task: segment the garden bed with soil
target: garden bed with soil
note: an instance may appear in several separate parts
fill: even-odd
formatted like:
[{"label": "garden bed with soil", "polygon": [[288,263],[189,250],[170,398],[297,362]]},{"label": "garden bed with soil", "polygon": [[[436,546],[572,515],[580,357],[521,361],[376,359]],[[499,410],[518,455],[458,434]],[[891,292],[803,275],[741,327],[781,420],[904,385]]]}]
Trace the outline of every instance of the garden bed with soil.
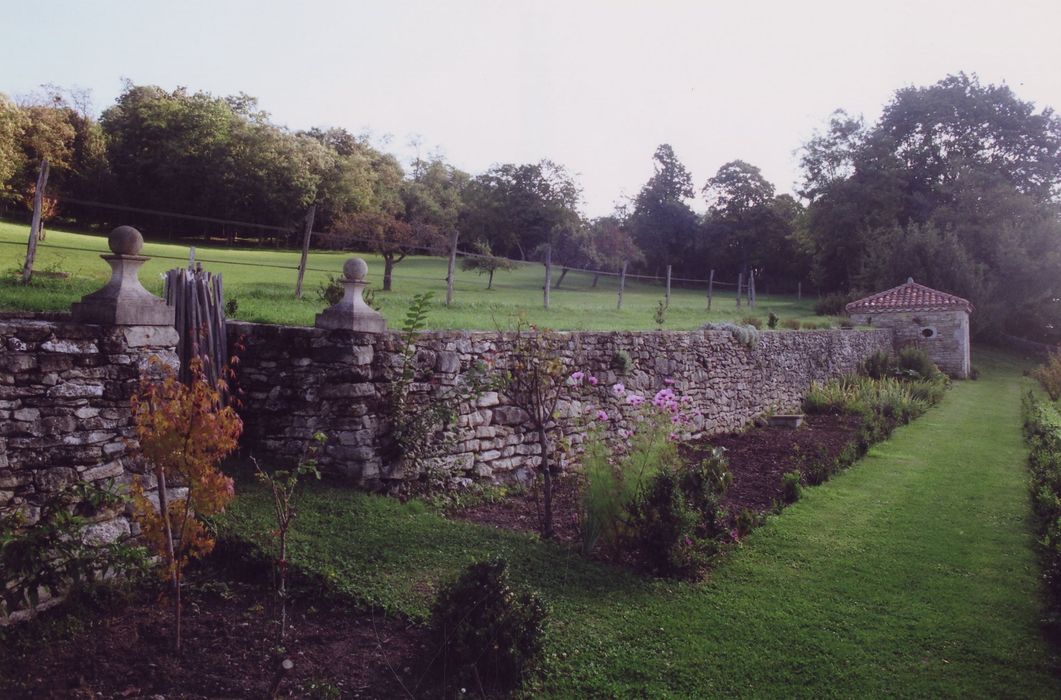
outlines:
[{"label": "garden bed with soil", "polygon": [[[807,415],[800,428],[756,427],[744,432],[711,437],[683,448],[683,456],[691,461],[702,458],[710,447],[725,447],[733,482],[723,500],[723,505],[733,517],[745,508],[761,513],[771,510],[782,497],[782,474],[799,469],[803,459],[835,459],[852,440],[859,426],[859,417],[850,415]],[[532,487],[492,502],[447,510],[448,517],[494,527],[536,533],[540,531],[540,496]],[[554,498],[554,527],[557,541],[567,543],[580,541],[580,511],[579,478],[568,473],[556,480]]]},{"label": "garden bed with soil", "polygon": [[289,610],[290,627],[285,643],[286,656],[277,656],[277,626],[271,591],[257,586],[204,576],[190,578],[183,614],[184,651],[179,659],[173,652],[173,614],[169,602],[159,600],[158,589],[150,585],[121,598],[113,594],[101,602],[85,603],[70,617],[64,605],[0,638],[0,698],[265,698],[283,657],[294,660],[294,668],[283,679],[278,697],[385,698],[427,694],[426,683],[417,688],[426,647],[426,632],[421,626],[357,610],[341,600],[322,599],[296,601]]}]

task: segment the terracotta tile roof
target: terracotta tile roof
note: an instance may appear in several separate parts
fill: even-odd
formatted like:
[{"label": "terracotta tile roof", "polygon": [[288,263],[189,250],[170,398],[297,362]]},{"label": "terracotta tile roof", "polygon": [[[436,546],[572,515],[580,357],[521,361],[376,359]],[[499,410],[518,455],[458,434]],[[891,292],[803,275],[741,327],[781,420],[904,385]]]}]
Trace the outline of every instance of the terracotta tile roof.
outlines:
[{"label": "terracotta tile roof", "polygon": [[914,282],[912,278],[908,278],[906,283],[847,304],[846,309],[848,313],[870,313],[888,311],[896,312],[913,311],[942,311],[963,309],[970,312],[974,309],[968,300],[936,290]]}]

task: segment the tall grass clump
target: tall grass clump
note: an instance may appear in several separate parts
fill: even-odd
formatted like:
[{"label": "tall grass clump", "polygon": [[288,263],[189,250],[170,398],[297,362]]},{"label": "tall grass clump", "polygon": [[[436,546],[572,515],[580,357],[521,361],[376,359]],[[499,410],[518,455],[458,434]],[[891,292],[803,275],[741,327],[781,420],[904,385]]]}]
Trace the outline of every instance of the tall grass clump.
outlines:
[{"label": "tall grass clump", "polygon": [[581,488],[583,552],[589,554],[599,545],[610,547],[616,545],[623,533],[629,507],[650,480],[662,470],[675,468],[680,462],[677,443],[669,438],[669,421],[660,415],[644,422],[639,430],[619,436],[627,442],[616,450],[609,446],[602,431],[598,429],[592,432],[582,457],[583,483]]}]

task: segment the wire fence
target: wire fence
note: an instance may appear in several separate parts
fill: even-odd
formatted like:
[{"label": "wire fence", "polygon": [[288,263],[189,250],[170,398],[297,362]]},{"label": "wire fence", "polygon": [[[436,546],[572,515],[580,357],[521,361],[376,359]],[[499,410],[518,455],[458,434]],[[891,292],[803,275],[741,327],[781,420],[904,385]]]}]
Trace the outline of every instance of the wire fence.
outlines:
[{"label": "wire fence", "polygon": [[[446,275],[441,277],[427,276],[402,271],[394,275],[395,279],[440,282],[447,285],[447,301],[453,298],[457,263],[466,259],[493,260],[513,269],[544,268],[542,281],[543,301],[548,309],[550,292],[560,290],[569,275],[593,276],[592,288],[596,288],[600,278],[615,280],[618,285],[617,307],[622,309],[622,296],[628,281],[664,287],[666,304],[670,303],[672,287],[684,289],[702,289],[709,309],[715,290],[751,307],[755,306],[757,294],[755,274],[741,275],[734,281],[718,279],[712,270],[707,278],[676,276],[671,274],[672,267],[668,265],[665,275],[627,272],[625,264],[621,270],[599,269],[550,261],[548,251],[544,260],[515,259],[462,249],[448,245],[403,245],[393,248],[393,256],[420,255],[450,260]],[[137,215],[132,223],[151,229],[153,224],[137,221],[142,216],[223,226],[227,238],[233,242],[238,231],[282,233],[273,240],[278,243],[281,238],[292,240],[299,235],[309,235],[310,240],[327,241],[332,245],[380,253],[380,240],[352,233],[315,231],[299,234],[297,225],[284,226],[152,209],[62,196],[49,196],[55,203]],[[264,262],[194,257],[195,263],[265,268],[298,272],[301,266]],[[498,270],[498,281],[490,283],[492,288],[528,291],[526,284],[507,284],[499,277],[505,273]],[[59,245],[48,243],[45,247],[51,250],[100,253],[99,249]],[[21,202],[24,198],[17,193],[0,190],[0,200]],[[337,269],[312,266],[308,262],[302,272],[337,273]],[[159,254],[152,258],[187,262],[188,257]],[[794,291],[802,299],[803,284],[798,282]],[[2,245],[13,246],[26,245],[15,241],[0,241]]]}]

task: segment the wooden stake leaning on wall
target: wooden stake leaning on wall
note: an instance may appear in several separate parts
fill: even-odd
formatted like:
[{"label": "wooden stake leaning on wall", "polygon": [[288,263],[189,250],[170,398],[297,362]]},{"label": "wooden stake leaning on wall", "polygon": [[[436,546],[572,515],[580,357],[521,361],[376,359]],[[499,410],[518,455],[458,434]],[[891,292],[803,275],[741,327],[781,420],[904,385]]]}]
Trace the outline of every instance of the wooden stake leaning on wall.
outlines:
[{"label": "wooden stake leaning on wall", "polygon": [[737,288],[736,297],[736,304],[737,308],[741,308],[741,299],[743,291],[743,273],[739,273],[738,276]]},{"label": "wooden stake leaning on wall", "polygon": [[709,275],[709,280],[707,296],[707,310],[710,311],[712,306],[713,289],[714,277],[715,273],[714,269],[711,269]]},{"label": "wooden stake leaning on wall", "polygon": [[450,239],[447,278],[446,306],[450,306],[452,302],[454,294],[454,281],[456,257],[459,237],[459,232],[454,230],[451,235]]},{"label": "wooden stake leaning on wall", "polygon": [[40,234],[42,218],[44,192],[46,187],[49,171],[49,163],[45,158],[41,163],[40,172],[36,184],[34,199],[34,205],[26,256],[22,273],[22,283],[27,284],[31,281],[38,239]]},{"label": "wooden stake leaning on wall", "polygon": [[295,294],[296,299],[301,299],[302,295],[303,281],[308,259],[308,255],[315,216],[316,202],[310,206],[307,214],[302,245],[302,248]]},{"label": "wooden stake leaning on wall", "polygon": [[671,297],[671,289],[672,269],[672,265],[668,264],[666,270],[666,281],[665,302],[665,306],[669,308]]},{"label": "wooden stake leaning on wall", "polygon": [[551,271],[551,245],[545,245],[545,270],[544,293],[544,307],[547,311],[550,306]]},{"label": "wooden stake leaning on wall", "polygon": [[624,287],[625,287],[625,280],[628,263],[624,261],[621,269],[618,290],[617,310],[621,310],[622,308]]}]

